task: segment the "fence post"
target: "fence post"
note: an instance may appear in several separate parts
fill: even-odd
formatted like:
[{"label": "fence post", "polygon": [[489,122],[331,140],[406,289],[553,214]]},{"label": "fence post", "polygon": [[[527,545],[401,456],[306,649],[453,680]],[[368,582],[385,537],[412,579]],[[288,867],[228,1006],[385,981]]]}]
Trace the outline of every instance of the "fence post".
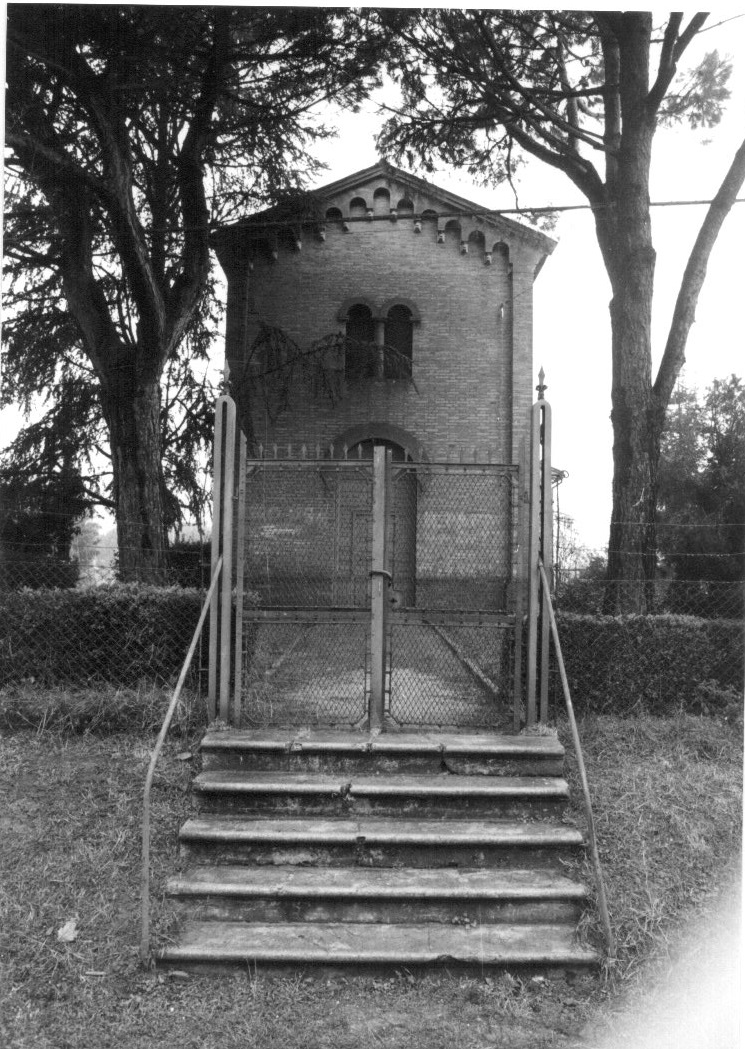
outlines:
[{"label": "fence post", "polygon": [[235,626],[234,693],[232,725],[237,726],[241,724],[243,679],[243,645],[245,578],[245,544],[247,445],[246,434],[241,430],[238,439],[238,482],[236,528],[235,599]]},{"label": "fence post", "polygon": [[516,512],[516,546],[514,614],[515,618],[514,641],[513,718],[513,725],[515,732],[519,731],[521,724],[521,712],[523,677],[523,648],[524,626],[523,619],[527,609],[527,590],[529,583],[530,491],[530,460],[527,443],[524,439],[520,446],[518,473],[513,486],[513,498],[517,501]]},{"label": "fence post", "polygon": [[[542,409],[541,443],[541,519],[540,558],[546,573],[545,577],[553,584],[553,496],[551,462],[551,406],[544,398],[545,387],[543,369],[539,374],[539,404]],[[549,669],[550,626],[549,605],[550,595],[541,581],[540,626],[540,721],[545,724],[548,719]]]},{"label": "fence post", "polygon": [[390,450],[378,445],[374,450],[373,473],[373,502],[372,506],[373,522],[371,584],[371,680],[369,727],[371,731],[381,731],[384,724],[385,681],[388,601],[391,577],[386,565],[387,539],[387,509],[391,456]]},{"label": "fence post", "polygon": [[531,423],[529,498],[529,538],[527,571],[528,587],[528,610],[526,666],[526,725],[531,728],[536,722],[537,647],[539,612],[539,586],[538,559],[540,551],[540,445],[541,411],[540,403],[535,403],[532,408]]},{"label": "fence post", "polygon": [[213,573],[221,556],[223,561],[219,584],[214,591],[210,607],[209,667],[208,679],[208,720],[213,720],[218,716],[227,722],[229,716],[230,664],[232,635],[231,624],[232,614],[233,504],[236,416],[236,405],[227,390],[227,368],[222,392],[217,399],[215,410],[215,430],[213,452],[213,522],[211,558]]},{"label": "fence post", "polygon": [[530,528],[528,573],[529,581],[526,705],[528,726],[534,725],[537,720],[546,722],[548,714],[549,654],[550,626],[547,608],[548,595],[541,587],[538,563],[542,559],[550,578],[553,564],[552,527],[551,440],[551,407],[544,397],[544,370],[539,371],[538,399],[532,409],[530,488]]}]

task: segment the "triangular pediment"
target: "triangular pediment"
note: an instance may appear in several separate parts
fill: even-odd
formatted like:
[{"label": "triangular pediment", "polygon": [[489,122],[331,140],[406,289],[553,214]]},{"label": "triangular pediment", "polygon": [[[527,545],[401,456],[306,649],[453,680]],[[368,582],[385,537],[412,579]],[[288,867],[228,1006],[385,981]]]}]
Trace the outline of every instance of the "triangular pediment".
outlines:
[{"label": "triangular pediment", "polygon": [[390,192],[391,207],[397,210],[401,202],[405,201],[412,205],[415,216],[433,212],[441,219],[465,217],[477,218],[498,229],[539,242],[548,255],[556,244],[551,238],[525,224],[508,218],[410,173],[381,160],[374,165],[314,190],[313,194],[336,206],[345,213],[344,203],[348,207],[353,199],[364,200],[370,205],[376,191],[386,189]]},{"label": "triangular pediment", "polygon": [[436,219],[440,227],[452,221],[466,223],[469,229],[480,227],[491,230],[497,238],[522,241],[545,258],[555,248],[555,241],[536,229],[495,212],[381,160],[373,165],[246,218],[231,228],[258,231],[261,227],[289,223],[322,222],[333,214],[337,219],[360,218],[365,214],[378,216],[387,209],[392,216]]}]

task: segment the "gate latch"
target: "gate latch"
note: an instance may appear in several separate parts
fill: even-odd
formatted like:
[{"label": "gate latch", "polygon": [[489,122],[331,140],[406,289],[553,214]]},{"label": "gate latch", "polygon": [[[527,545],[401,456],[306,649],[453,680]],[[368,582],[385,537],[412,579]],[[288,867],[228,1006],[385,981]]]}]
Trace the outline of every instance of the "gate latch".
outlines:
[{"label": "gate latch", "polygon": [[388,582],[388,586],[392,588],[393,580],[392,574],[388,571],[383,569],[372,569],[369,573],[370,577],[382,576],[386,578]]},{"label": "gate latch", "polygon": [[370,578],[379,577],[383,577],[387,580],[388,594],[388,600],[393,608],[401,607],[403,598],[401,592],[393,588],[393,576],[389,571],[381,569],[373,569],[369,571]]}]

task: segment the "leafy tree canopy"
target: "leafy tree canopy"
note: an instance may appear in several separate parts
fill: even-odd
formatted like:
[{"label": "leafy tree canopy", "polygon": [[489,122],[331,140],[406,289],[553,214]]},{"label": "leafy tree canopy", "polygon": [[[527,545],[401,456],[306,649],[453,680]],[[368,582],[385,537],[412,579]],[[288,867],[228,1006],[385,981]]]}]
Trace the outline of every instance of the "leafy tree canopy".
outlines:
[{"label": "leafy tree canopy", "polygon": [[715,381],[702,398],[684,386],[676,388],[668,413],[668,423],[662,443],[659,478],[660,526],[660,550],[663,561],[678,579],[690,581],[729,582],[745,581],[745,387],[741,379],[733,375],[729,379]]},{"label": "leafy tree canopy", "polygon": [[[162,573],[166,530],[178,516],[178,503],[195,498],[192,449],[205,439],[208,391],[191,376],[191,362],[203,358],[218,322],[209,245],[210,229],[250,208],[280,200],[316,173],[309,146],[330,131],[314,116],[318,104],[332,98],[354,107],[374,80],[382,31],[341,8],[8,5],[6,124],[6,309],[9,316],[4,398],[28,405],[37,393],[47,397],[46,431],[60,425],[60,396],[73,391],[65,412],[78,443],[77,466],[91,499],[110,499],[116,509],[121,571],[128,579]],[[89,458],[104,447],[111,460],[111,484],[90,474]],[[26,452],[40,448],[38,431],[24,436]],[[160,391],[170,362],[168,393]]]},{"label": "leafy tree canopy", "polygon": [[611,393],[614,442],[613,506],[609,541],[607,611],[643,611],[656,567],[655,515],[658,459],[666,406],[685,358],[686,341],[713,244],[745,178],[745,141],[740,145],[705,217],[684,272],[659,372],[652,377],[651,327],[655,258],[650,216],[649,177],[657,127],[686,120],[693,128],[717,124],[728,96],[730,63],[712,51],[694,71],[680,74],[679,66],[688,48],[706,24],[707,15],[673,13],[658,26],[649,12],[457,10],[380,10],[379,19],[396,32],[390,67],[403,88],[403,110],[389,120],[380,138],[381,149],[399,161],[419,162],[429,171],[441,160],[464,169],[487,184],[512,179],[526,158],[536,159],[563,173],[582,192],[593,209],[597,239],[612,288],[611,313],[613,384]]}]

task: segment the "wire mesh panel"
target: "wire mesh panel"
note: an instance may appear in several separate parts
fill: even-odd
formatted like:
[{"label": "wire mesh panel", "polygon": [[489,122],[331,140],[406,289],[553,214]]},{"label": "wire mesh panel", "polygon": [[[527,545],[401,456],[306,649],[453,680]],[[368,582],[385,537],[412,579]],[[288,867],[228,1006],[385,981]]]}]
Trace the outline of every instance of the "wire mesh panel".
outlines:
[{"label": "wire mesh panel", "polygon": [[[369,685],[373,463],[362,459],[354,461],[253,460],[247,473],[245,536],[246,589],[252,600],[245,613],[242,696],[244,723],[266,725],[354,725],[366,720]],[[388,618],[387,715],[400,725],[506,726],[510,716],[514,622],[514,470],[509,467],[467,465],[394,463],[390,480],[386,562],[392,578],[392,607]]]},{"label": "wire mesh panel", "polygon": [[243,722],[249,725],[305,725],[351,726],[361,723],[366,715],[366,667],[368,660],[369,632],[367,617],[359,618],[349,615],[303,617],[299,614],[275,616],[268,612],[262,617],[255,615],[248,623],[244,635],[247,641],[244,655]]},{"label": "wire mesh panel", "polygon": [[395,605],[390,616],[389,717],[401,726],[485,726],[507,729],[512,715],[516,533],[514,489],[517,473],[512,467],[483,464],[394,464],[392,472],[391,553]]},{"label": "wire mesh panel", "polygon": [[463,728],[480,726],[508,732],[512,723],[511,688],[514,632],[510,623],[489,618],[464,618],[458,622],[432,613],[425,616],[412,616],[394,613],[391,620],[389,691],[388,716],[401,727],[432,726]]},{"label": "wire mesh panel", "polygon": [[[508,611],[514,598],[514,527],[512,490],[516,473],[511,467],[467,464],[422,466],[394,464],[392,478],[394,527],[392,531],[394,582],[402,597],[402,606],[431,609]],[[414,583],[402,576],[402,571],[414,574]]]},{"label": "wire mesh panel", "polygon": [[372,476],[371,462],[263,460],[249,464],[246,489],[245,549],[246,587],[250,600],[245,615],[244,645],[243,720],[248,723],[268,725],[318,724],[343,725],[359,723],[366,714],[366,669],[368,662]]}]

